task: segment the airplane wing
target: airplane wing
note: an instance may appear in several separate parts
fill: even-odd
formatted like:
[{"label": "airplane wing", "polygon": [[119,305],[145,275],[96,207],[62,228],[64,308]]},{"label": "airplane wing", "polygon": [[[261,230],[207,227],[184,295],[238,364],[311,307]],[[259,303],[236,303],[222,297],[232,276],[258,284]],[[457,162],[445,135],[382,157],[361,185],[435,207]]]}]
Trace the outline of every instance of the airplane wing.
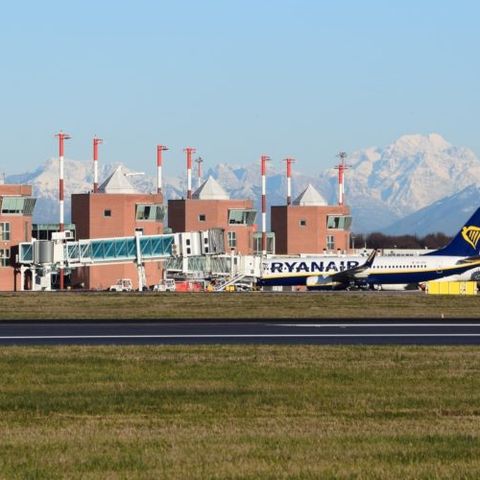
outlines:
[{"label": "airplane wing", "polygon": [[362,278],[362,273],[369,269],[372,265],[376,255],[376,250],[373,250],[364,263],[353,268],[339,272],[327,273],[323,275],[313,275],[308,277],[306,281],[307,287],[335,285],[344,284],[348,284],[351,282]]},{"label": "airplane wing", "polygon": [[479,264],[480,262],[480,256],[476,255],[478,256],[472,256],[461,259],[457,261],[458,266],[459,265],[464,264]]}]

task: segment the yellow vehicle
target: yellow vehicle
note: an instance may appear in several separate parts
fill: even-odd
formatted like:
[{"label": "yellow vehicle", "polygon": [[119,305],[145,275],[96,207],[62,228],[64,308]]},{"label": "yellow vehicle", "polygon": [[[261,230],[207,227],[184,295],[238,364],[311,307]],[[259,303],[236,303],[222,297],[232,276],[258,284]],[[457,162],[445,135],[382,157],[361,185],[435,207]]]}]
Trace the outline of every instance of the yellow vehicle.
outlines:
[{"label": "yellow vehicle", "polygon": [[434,295],[473,295],[477,294],[477,281],[431,281],[426,283],[426,293]]}]

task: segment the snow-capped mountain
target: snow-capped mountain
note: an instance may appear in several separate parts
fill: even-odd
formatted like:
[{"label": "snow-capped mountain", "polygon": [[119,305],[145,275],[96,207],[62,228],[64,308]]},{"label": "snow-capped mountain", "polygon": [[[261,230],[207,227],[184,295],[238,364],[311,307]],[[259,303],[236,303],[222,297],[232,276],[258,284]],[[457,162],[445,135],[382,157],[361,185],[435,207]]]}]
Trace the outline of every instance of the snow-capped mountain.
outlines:
[{"label": "snow-capped mountain", "polygon": [[[404,135],[386,148],[371,147],[352,153],[348,159],[349,168],[346,175],[346,200],[351,207],[354,220],[353,231],[360,232],[382,230],[390,226],[389,231],[398,231],[414,233],[435,231],[434,223],[420,227],[421,219],[415,220],[416,224],[396,222],[446,197],[454,196],[471,185],[480,185],[480,161],[470,149],[453,146],[438,134],[425,135]],[[11,175],[6,178],[7,183],[32,183],[34,188],[34,194],[38,199],[33,220],[38,223],[57,221],[58,164],[56,159],[51,159],[35,170],[21,175]],[[233,198],[251,198],[259,209],[261,181],[258,164],[236,165],[221,163],[208,170],[205,176],[212,175]],[[332,168],[314,175],[307,175],[294,168],[292,180],[293,196],[298,195],[310,182],[331,203],[335,203],[337,194],[337,171]],[[90,191],[92,184],[91,162],[65,159],[65,183],[66,217],[68,222],[71,193]],[[286,180],[283,167],[269,165],[267,180],[267,197],[269,205],[285,204]],[[164,189],[168,198],[179,198],[185,195],[187,178],[166,176]],[[155,191],[155,180],[151,175],[129,177],[140,191],[151,192]],[[105,179],[118,164],[112,165],[100,164],[100,180]],[[475,206],[477,201],[474,194],[468,201]],[[193,181],[194,189],[197,185],[195,177]],[[133,171],[126,166],[125,171]]]},{"label": "snow-capped mountain", "polygon": [[[35,223],[53,223],[58,222],[58,178],[59,172],[58,159],[52,158],[34,171],[15,175],[10,175],[6,177],[6,183],[24,183],[33,185],[33,196],[37,198],[33,219]],[[65,216],[66,222],[70,222],[70,197],[71,193],[79,193],[89,191],[92,187],[93,175],[91,163],[77,160],[65,159],[64,173],[65,181]],[[106,178],[117,165],[104,165],[100,167],[99,178]]]},{"label": "snow-capped mountain", "polygon": [[[400,219],[445,197],[460,191],[472,184],[480,184],[480,161],[472,151],[466,148],[453,146],[436,133],[428,135],[405,135],[385,148],[370,148],[353,153],[349,158],[350,168],[347,172],[346,189],[347,199],[352,208],[356,228],[360,230],[380,230]],[[332,169],[320,175],[327,189],[333,190],[336,185],[336,171]]]},{"label": "snow-capped mountain", "polygon": [[456,194],[444,198],[407,216],[383,230],[388,235],[415,234],[421,237],[433,232],[442,232],[448,235],[452,235],[456,234],[464,223],[474,212],[479,207],[480,191],[479,185],[471,185]]},{"label": "snow-capped mountain", "polygon": [[[346,175],[346,199],[352,210],[353,218],[353,229],[358,232],[381,230],[438,200],[456,193],[472,184],[480,184],[480,161],[472,151],[466,148],[453,146],[437,133],[428,135],[404,135],[390,145],[384,148],[373,147],[354,152],[348,159],[349,168]],[[260,181],[257,164],[244,167],[234,167],[222,164],[209,171],[233,196],[258,199],[260,194]],[[304,175],[294,168],[292,183],[294,196],[298,194],[311,182],[330,203],[335,203],[337,199],[337,171],[332,168],[315,176]],[[280,204],[285,201],[286,181],[284,173],[273,170],[267,178],[267,191],[270,204]]]},{"label": "snow-capped mountain", "polygon": [[[5,178],[7,183],[25,183],[33,185],[33,194],[37,199],[34,215],[34,223],[51,223],[58,222],[58,159],[52,158],[34,171],[21,174],[9,175]],[[234,166],[226,164],[219,164],[205,172],[204,180],[210,175],[219,181],[232,198],[251,198],[258,209],[261,189],[258,165],[240,166]],[[65,158],[64,163],[65,191],[65,221],[69,222],[71,209],[70,194],[75,193],[81,193],[91,191],[93,183],[92,162],[75,160]],[[272,169],[268,177],[267,183],[269,204],[280,204],[285,203],[286,181],[283,174],[276,172]],[[164,181],[165,198],[170,199],[185,197],[186,193],[186,178],[182,176],[177,177],[165,176]],[[155,177],[147,175],[135,175],[128,178],[140,192],[154,192],[156,188]],[[293,195],[297,194],[310,183],[318,183],[317,179],[300,174],[295,174],[294,179]],[[99,175],[100,183],[109,176],[119,164],[100,164]],[[134,173],[134,171],[123,164],[123,168],[126,173]],[[194,191],[197,186],[197,179],[193,178],[193,185]]]}]

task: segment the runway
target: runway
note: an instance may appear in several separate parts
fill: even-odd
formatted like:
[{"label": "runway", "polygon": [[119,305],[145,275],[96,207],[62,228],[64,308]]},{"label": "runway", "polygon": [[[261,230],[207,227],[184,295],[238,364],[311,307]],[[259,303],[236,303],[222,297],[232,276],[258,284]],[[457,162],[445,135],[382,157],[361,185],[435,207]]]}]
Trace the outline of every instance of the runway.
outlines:
[{"label": "runway", "polygon": [[110,321],[22,321],[0,322],[0,345],[54,345],[143,344],[317,344],[321,345],[356,344],[381,345],[389,344],[406,345],[480,345],[480,321],[470,320],[441,321],[435,320],[379,320],[371,321],[349,320],[338,321],[334,320],[310,321],[280,320],[249,321],[227,320],[129,321],[116,322]]}]

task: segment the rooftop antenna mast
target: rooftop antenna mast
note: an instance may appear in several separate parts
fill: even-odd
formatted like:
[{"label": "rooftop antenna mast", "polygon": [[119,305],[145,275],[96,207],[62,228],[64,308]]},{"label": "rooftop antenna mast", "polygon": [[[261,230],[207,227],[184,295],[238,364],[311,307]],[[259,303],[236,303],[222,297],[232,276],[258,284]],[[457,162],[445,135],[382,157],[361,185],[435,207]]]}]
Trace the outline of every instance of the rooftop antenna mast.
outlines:
[{"label": "rooftop antenna mast", "polygon": [[339,164],[334,168],[338,170],[338,205],[344,205],[345,185],[345,172],[350,166],[346,164],[347,152],[341,151],[335,156],[340,159]]},{"label": "rooftop antenna mast", "polygon": [[202,164],[204,161],[202,157],[199,157],[195,159],[195,161],[197,164],[197,176],[198,188],[200,188],[202,180]]},{"label": "rooftop antenna mast", "polygon": [[267,162],[272,159],[267,155],[261,155],[261,195],[262,217],[262,239],[261,241],[262,255],[265,256],[267,252],[267,246],[266,223],[267,208],[266,199],[266,170]]},{"label": "rooftop antenna mast", "polygon": [[164,145],[157,145],[157,193],[161,194],[162,193],[163,183],[162,175],[163,161],[163,155],[162,155],[164,151],[168,150],[168,147]]},{"label": "rooftop antenna mast", "polygon": [[186,154],[187,166],[187,199],[192,199],[192,174],[191,176],[192,168],[192,154],[196,152],[196,149],[192,147],[187,147],[183,149]]},{"label": "rooftop antenna mast", "polygon": [[94,176],[93,193],[98,193],[99,182],[98,175],[98,146],[103,143],[102,139],[95,136],[94,135],[93,142],[93,158]]},{"label": "rooftop antenna mast", "polygon": [[[58,190],[59,204],[59,231],[62,232],[64,231],[64,142],[72,137],[68,134],[61,131],[54,136],[58,138],[59,162],[59,186]],[[64,274],[63,261],[59,268],[59,289],[62,290],[64,289]]]},{"label": "rooftop antenna mast", "polygon": [[296,160],[293,158],[287,158],[283,160],[286,162],[287,170],[287,205],[291,205],[291,183],[292,169],[292,165]]}]

